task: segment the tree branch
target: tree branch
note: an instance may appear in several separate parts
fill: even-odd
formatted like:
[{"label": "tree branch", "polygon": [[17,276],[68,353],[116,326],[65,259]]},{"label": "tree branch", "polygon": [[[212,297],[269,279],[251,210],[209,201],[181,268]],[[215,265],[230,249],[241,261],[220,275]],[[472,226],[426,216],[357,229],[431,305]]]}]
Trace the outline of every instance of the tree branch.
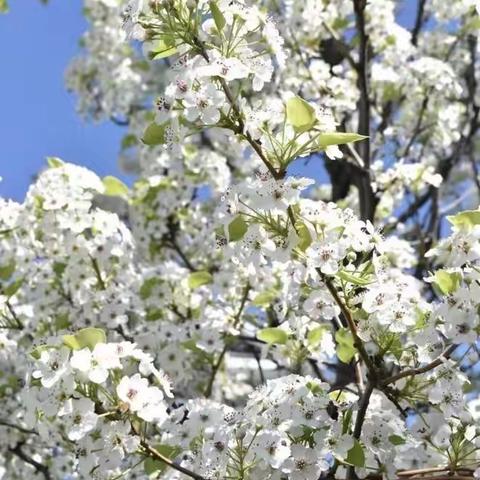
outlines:
[{"label": "tree branch", "polygon": [[369,82],[368,78],[369,62],[369,40],[365,26],[365,16],[366,0],[353,0],[356,27],[359,38],[359,60],[357,64],[357,84],[360,94],[357,105],[358,115],[358,133],[369,137],[357,143],[359,154],[362,159],[365,170],[362,174],[359,182],[360,208],[360,215],[363,220],[373,220],[375,212],[376,200],[372,188],[369,170],[370,164],[370,128],[371,106],[369,94]]},{"label": "tree branch", "polygon": [[[226,343],[223,349],[219,356],[217,362],[213,365],[211,375],[209,381],[205,390],[205,397],[209,398],[211,395],[214,382],[217,373],[223,361],[225,355],[227,351],[227,346]],[[233,326],[236,327],[240,319],[249,294],[251,288],[249,284],[247,284],[244,291],[238,311],[234,318],[234,322]]]},{"label": "tree branch", "polygon": [[48,467],[38,462],[26,454],[22,449],[22,446],[26,443],[22,441],[17,443],[15,447],[11,447],[8,449],[11,453],[30,465],[34,467],[37,472],[42,474],[45,480],[53,480]]},{"label": "tree branch", "polygon": [[385,386],[394,383],[403,378],[411,376],[414,376],[425,373],[443,364],[445,360],[449,359],[451,355],[458,346],[452,343],[441,355],[439,355],[436,359],[424,366],[412,369],[405,370],[384,380],[380,385]]},{"label": "tree branch", "polygon": [[148,444],[145,440],[141,440],[140,444],[146,451],[151,457],[164,463],[170,467],[182,473],[195,480],[206,480],[205,478],[198,474],[174,462],[167,457],[162,454],[157,450],[153,447]]}]

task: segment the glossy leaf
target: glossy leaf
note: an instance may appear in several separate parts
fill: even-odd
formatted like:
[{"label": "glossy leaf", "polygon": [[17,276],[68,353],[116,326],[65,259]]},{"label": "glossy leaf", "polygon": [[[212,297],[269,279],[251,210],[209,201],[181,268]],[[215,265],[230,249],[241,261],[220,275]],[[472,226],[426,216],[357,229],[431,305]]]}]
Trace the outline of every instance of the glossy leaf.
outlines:
[{"label": "glossy leaf", "polygon": [[88,328],[82,329],[72,335],[67,335],[63,336],[63,343],[67,346],[73,350],[79,350],[87,347],[92,350],[96,344],[101,343],[106,343],[106,335],[104,330],[98,328],[90,327]]},{"label": "glossy leaf", "polygon": [[234,219],[228,226],[229,241],[234,242],[240,240],[244,236],[248,229],[248,226],[241,215],[237,215]]},{"label": "glossy leaf", "polygon": [[104,195],[110,196],[127,197],[129,192],[128,188],[122,181],[115,177],[111,176],[107,176],[102,179],[105,188]]},{"label": "glossy leaf", "polygon": [[447,216],[448,221],[453,225],[456,226],[464,227],[468,228],[472,227],[476,225],[480,225],[480,210],[470,210],[468,211],[464,211],[452,216]]},{"label": "glossy leaf", "polygon": [[365,467],[365,454],[362,445],[357,441],[359,440],[354,439],[354,445],[348,452],[346,460],[349,464],[359,467]]},{"label": "glossy leaf", "polygon": [[293,126],[298,133],[302,133],[311,130],[317,121],[315,110],[310,104],[300,97],[296,96],[287,100],[286,105],[286,115],[288,123]]},{"label": "glossy leaf", "polygon": [[328,133],[322,133],[317,141],[317,145],[322,149],[332,145],[337,145],[351,143],[359,141],[369,137],[355,133],[337,132],[330,132]]},{"label": "glossy leaf", "polygon": [[151,123],[147,128],[144,133],[142,140],[143,143],[150,146],[160,145],[165,143],[165,131],[167,127],[168,123],[169,122],[159,125],[155,123]]},{"label": "glossy leaf", "polygon": [[461,274],[458,272],[449,272],[445,270],[437,270],[435,274],[432,278],[432,284],[439,290],[441,294],[447,295],[452,293],[456,291],[460,285],[462,278]]},{"label": "glossy leaf", "polygon": [[335,337],[337,342],[336,353],[340,361],[344,363],[348,363],[352,360],[356,353],[356,350],[354,346],[353,339],[351,332],[347,328],[342,328],[336,332]]},{"label": "glossy leaf", "polygon": [[224,16],[218,6],[216,1],[212,0],[211,0],[209,4],[211,13],[218,31],[221,32],[225,26],[226,25],[226,21]]},{"label": "glossy leaf", "polygon": [[279,328],[265,328],[258,331],[257,336],[258,339],[270,344],[286,344],[288,337],[287,332]]},{"label": "glossy leaf", "polygon": [[65,163],[64,161],[57,157],[47,157],[47,163],[50,168],[56,168],[61,167],[66,164]]},{"label": "glossy leaf", "polygon": [[195,289],[201,286],[205,285],[210,284],[213,282],[213,278],[211,274],[207,271],[197,271],[199,272],[194,272],[189,275],[188,280],[188,284],[191,289]]}]

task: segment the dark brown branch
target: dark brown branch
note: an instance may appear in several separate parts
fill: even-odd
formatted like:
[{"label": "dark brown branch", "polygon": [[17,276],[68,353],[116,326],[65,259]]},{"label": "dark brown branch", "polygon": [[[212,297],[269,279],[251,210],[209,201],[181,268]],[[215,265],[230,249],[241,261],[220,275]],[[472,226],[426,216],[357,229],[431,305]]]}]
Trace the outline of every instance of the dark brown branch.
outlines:
[{"label": "dark brown branch", "polygon": [[425,366],[406,370],[390,377],[383,381],[382,384],[384,386],[394,383],[401,379],[406,377],[419,375],[430,371],[444,363],[444,361],[450,357],[458,345],[452,344],[438,357],[434,360],[426,365]]},{"label": "dark brown branch", "polygon": [[34,467],[34,468],[38,473],[42,474],[45,480],[51,480],[52,478],[48,467],[38,462],[26,454],[22,449],[25,442],[22,441],[17,443],[15,447],[11,447],[8,449],[11,453],[30,465]]},{"label": "dark brown branch", "polygon": [[167,457],[160,453],[160,452],[143,440],[142,439],[141,445],[149,455],[151,457],[164,463],[170,467],[182,473],[195,480],[206,480],[205,478],[198,474],[174,462]]},{"label": "dark brown branch", "polygon": [[411,33],[411,43],[416,47],[418,43],[418,38],[422,28],[424,25],[426,20],[425,13],[425,8],[426,0],[418,0],[417,7],[416,17],[414,26]]},{"label": "dark brown branch", "polygon": [[359,40],[359,59],[357,65],[357,86],[360,93],[357,105],[358,115],[358,133],[369,137],[357,143],[358,152],[363,161],[365,172],[362,173],[359,182],[359,187],[360,215],[362,219],[366,219],[373,220],[375,212],[376,201],[372,188],[369,170],[370,164],[370,131],[371,103],[369,93],[369,39],[366,32],[365,17],[366,0],[353,0],[356,27]]},{"label": "dark brown branch", "polygon": [[[214,382],[217,373],[222,363],[228,348],[226,344],[225,345],[219,356],[216,363],[213,365],[211,374],[207,386],[205,390],[205,397],[210,397],[211,395]],[[242,314],[251,288],[249,284],[247,284],[244,291],[239,308],[234,318],[234,326],[235,328],[238,324]]]},{"label": "dark brown branch", "polygon": [[[353,433],[353,437],[359,441],[361,435],[362,429],[364,423],[370,400],[372,394],[374,389],[374,383],[370,379],[367,383],[365,390],[361,397],[359,401],[359,408],[357,414]],[[355,476],[355,466],[349,466],[347,472],[347,480],[354,480]]]},{"label": "dark brown branch", "polygon": [[356,324],[349,310],[339,296],[337,291],[330,279],[324,278],[325,283],[330,293],[339,307],[346,321],[353,338],[354,345],[363,361],[367,367],[372,378],[376,378],[377,373],[372,361],[365,348],[363,342],[358,335]]},{"label": "dark brown branch", "polygon": [[8,421],[1,419],[0,420],[0,426],[2,426],[14,429],[26,434],[38,435],[38,433],[34,430],[27,429],[18,425],[11,423]]}]

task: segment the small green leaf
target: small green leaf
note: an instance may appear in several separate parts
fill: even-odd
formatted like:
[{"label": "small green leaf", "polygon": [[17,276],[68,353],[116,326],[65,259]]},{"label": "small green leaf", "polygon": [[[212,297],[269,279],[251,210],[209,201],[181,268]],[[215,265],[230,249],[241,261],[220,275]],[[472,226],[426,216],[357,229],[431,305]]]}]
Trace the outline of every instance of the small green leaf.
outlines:
[{"label": "small green leaf", "polygon": [[47,163],[50,168],[56,168],[61,167],[66,164],[65,163],[64,161],[57,157],[47,157]]},{"label": "small green leaf", "polygon": [[353,339],[351,332],[347,328],[343,328],[338,330],[335,334],[335,338],[337,342],[336,352],[338,359],[344,363],[349,363],[356,354],[356,350],[354,346]]},{"label": "small green leaf", "polygon": [[105,188],[104,195],[110,196],[127,197],[129,193],[129,189],[122,181],[117,178],[113,176],[105,176],[102,180],[103,184]]},{"label": "small green leaf", "polygon": [[98,328],[91,327],[80,330],[72,335],[63,335],[63,343],[67,346],[73,350],[79,350],[87,347],[91,350],[99,343],[106,343],[106,335],[104,330]]},{"label": "small green leaf", "polygon": [[7,13],[8,13],[9,9],[9,7],[7,1],[8,0],[0,0],[0,14]]},{"label": "small green leaf", "polygon": [[350,409],[347,409],[343,416],[342,421],[342,434],[345,435],[348,431],[349,430],[353,414],[353,412],[352,408],[348,408]]},{"label": "small green leaf", "polygon": [[188,284],[191,289],[195,289],[201,286],[205,285],[210,284],[213,282],[213,278],[211,274],[207,271],[197,271],[199,272],[194,272],[189,275],[188,280]]},{"label": "small green leaf", "polygon": [[462,278],[461,274],[458,272],[449,272],[445,270],[437,270],[435,274],[432,278],[432,284],[439,290],[441,294],[448,295],[456,291],[460,285]]},{"label": "small green leaf", "polygon": [[397,445],[402,445],[406,443],[406,440],[402,437],[398,435],[392,435],[390,436],[389,437],[389,441],[394,445],[399,446]]},{"label": "small green leaf", "polygon": [[323,325],[321,325],[309,331],[307,335],[307,341],[310,346],[315,347],[319,345],[322,339],[325,332],[328,331],[328,327]]},{"label": "small green leaf", "polygon": [[54,262],[53,266],[52,268],[55,274],[59,277],[61,277],[63,274],[67,265],[65,264],[67,263],[58,262]]},{"label": "small green leaf", "polygon": [[164,310],[162,309],[158,309],[152,308],[154,309],[148,309],[145,317],[146,321],[154,321],[162,319],[164,316]]},{"label": "small green leaf", "polygon": [[218,31],[221,32],[225,26],[226,25],[226,21],[224,16],[218,6],[216,1],[212,0],[209,3],[211,13]]},{"label": "small green leaf", "polygon": [[24,278],[19,278],[4,288],[3,293],[3,294],[9,298],[16,294],[22,285],[24,281]]},{"label": "small green leaf", "polygon": [[0,266],[0,280],[7,281],[13,274],[15,270],[16,266],[15,262],[11,261],[10,263],[4,266]]},{"label": "small green leaf", "polygon": [[234,242],[239,240],[243,238],[248,229],[248,226],[241,215],[237,215],[228,226],[228,231],[229,241]]},{"label": "small green leaf", "polygon": [[160,280],[155,277],[151,277],[153,278],[146,279],[141,286],[139,291],[140,297],[144,300],[150,297],[155,286],[159,284]]},{"label": "small green leaf", "polygon": [[278,294],[277,290],[272,288],[264,291],[260,293],[252,300],[252,304],[253,306],[262,307],[267,307],[277,298]]},{"label": "small green leaf", "polygon": [[122,138],[121,145],[121,151],[126,150],[138,144],[138,139],[136,135],[132,134],[127,134]]},{"label": "small green leaf", "polygon": [[29,353],[33,358],[37,360],[40,359],[41,355],[42,352],[48,350],[52,348],[50,345],[41,345],[32,349]]},{"label": "small green leaf", "polygon": [[302,222],[298,222],[296,223],[297,233],[299,237],[299,242],[297,246],[302,252],[306,251],[306,249],[311,245],[312,241],[311,235],[306,225]]},{"label": "small green leaf", "polygon": [[324,149],[329,146],[334,145],[345,144],[360,141],[369,137],[355,133],[337,132],[330,132],[328,133],[322,133],[317,141],[317,145],[322,149]]},{"label": "small green leaf", "polygon": [[55,326],[56,330],[61,330],[66,329],[70,326],[69,317],[67,313],[63,313],[65,314],[59,314],[55,319]]},{"label": "small green leaf", "polygon": [[265,328],[257,331],[257,337],[258,339],[270,344],[284,344],[287,342],[288,336],[287,332],[279,328]]},{"label": "small green leaf", "polygon": [[[145,473],[149,476],[156,476],[153,478],[158,478],[158,476],[164,472],[168,467],[164,462],[149,457],[144,460],[144,469]],[[171,460],[175,458],[181,451],[180,448],[168,445],[156,445],[155,450]]]},{"label": "small green leaf", "polygon": [[302,133],[311,130],[317,121],[315,110],[310,104],[300,97],[296,96],[287,100],[286,105],[286,115],[288,123],[292,125],[297,133]]},{"label": "small green leaf", "polygon": [[169,122],[167,122],[160,125],[153,123],[148,126],[143,135],[142,142],[147,145],[152,146],[163,144],[165,143],[165,132]]},{"label": "small green leaf", "polygon": [[465,227],[468,229],[476,225],[480,225],[480,210],[470,210],[468,211],[464,211],[452,216],[447,216],[448,221],[455,226],[461,227]]},{"label": "small green leaf", "polygon": [[373,282],[368,279],[356,276],[351,273],[344,270],[342,270],[337,274],[339,278],[349,283],[360,286],[364,286],[368,285]]},{"label": "small green leaf", "polygon": [[361,445],[356,438],[354,440],[354,445],[348,452],[346,460],[349,464],[359,467],[365,467],[365,454]]},{"label": "small green leaf", "polygon": [[165,58],[171,56],[177,52],[177,48],[176,48],[174,39],[163,38],[158,40],[154,43],[153,47],[148,54],[148,58],[151,60],[155,60]]}]

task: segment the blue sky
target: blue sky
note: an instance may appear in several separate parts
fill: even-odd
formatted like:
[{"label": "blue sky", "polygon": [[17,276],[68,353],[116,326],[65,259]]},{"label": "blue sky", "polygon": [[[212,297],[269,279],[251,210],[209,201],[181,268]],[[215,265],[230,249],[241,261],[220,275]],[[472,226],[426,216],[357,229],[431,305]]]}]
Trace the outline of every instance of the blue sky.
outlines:
[{"label": "blue sky", "polygon": [[71,162],[81,164],[93,169],[102,176],[107,174],[120,175],[117,159],[122,129],[110,123],[93,124],[83,121],[75,112],[75,96],[67,92],[64,85],[64,71],[71,58],[79,52],[78,39],[88,27],[81,13],[82,0],[50,0],[48,7],[43,5],[37,0],[10,0],[10,14],[0,16],[0,58],[1,66],[0,87],[0,176],[4,178],[0,185],[0,196],[22,200],[34,174],[44,166],[46,156],[57,156]]},{"label": "blue sky", "polygon": [[[64,71],[72,57],[79,52],[78,39],[88,27],[81,13],[82,0],[50,0],[48,6],[42,5],[39,0],[10,0],[10,14],[0,16],[0,60],[2,68],[0,79],[0,176],[4,178],[0,185],[0,196],[22,200],[34,174],[44,166],[46,156],[58,156],[65,160],[91,168],[100,175],[112,174],[123,178],[117,163],[118,150],[123,132],[121,128],[110,123],[93,124],[83,121],[75,112],[76,97],[66,91],[64,84]],[[412,21],[416,0],[405,0],[402,4],[401,22],[408,25]],[[311,167],[298,164],[295,173],[308,174]]]}]

